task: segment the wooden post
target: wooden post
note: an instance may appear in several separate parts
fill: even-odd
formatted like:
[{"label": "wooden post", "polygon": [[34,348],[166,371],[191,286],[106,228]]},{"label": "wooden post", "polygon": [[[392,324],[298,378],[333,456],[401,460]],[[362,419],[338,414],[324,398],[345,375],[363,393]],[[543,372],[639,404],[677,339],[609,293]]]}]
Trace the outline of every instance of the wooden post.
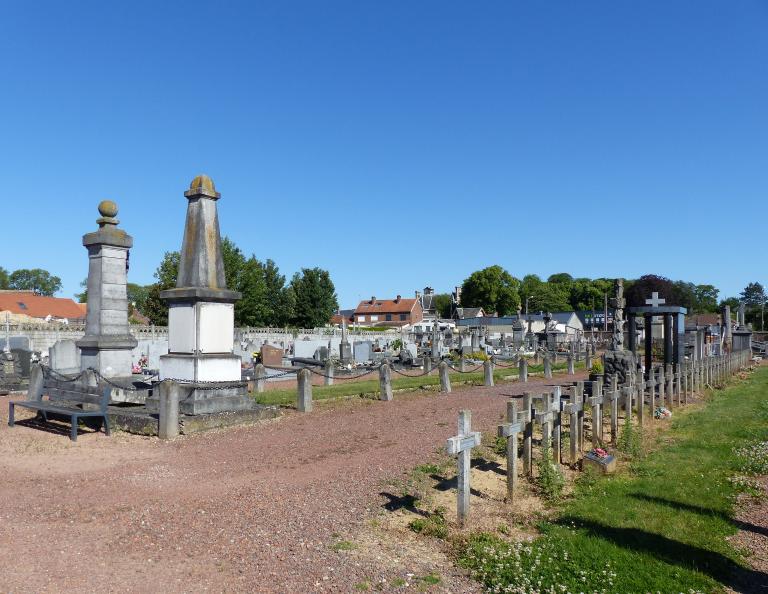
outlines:
[{"label": "wooden post", "polygon": [[484,374],[484,385],[490,387],[494,386],[493,367],[491,360],[487,360],[483,362]]},{"label": "wooden post", "polygon": [[532,405],[532,394],[526,391],[523,396],[523,420],[524,424],[523,437],[523,471],[526,476],[532,476],[532,444],[533,430]]},{"label": "wooden post", "polygon": [[560,386],[554,386],[550,401],[551,403],[550,410],[552,414],[553,457],[556,464],[560,464],[562,456],[561,437],[562,439],[562,401],[562,394]]},{"label": "wooden post", "polygon": [[311,372],[308,369],[304,368],[297,373],[297,409],[301,412],[311,412],[313,407],[312,394]]},{"label": "wooden post", "polygon": [[579,419],[580,413],[583,413],[583,382],[578,382],[573,388],[571,401],[564,407],[564,411],[570,416],[570,462],[571,466],[576,466],[578,459],[578,455],[581,445],[581,430]]},{"label": "wooden post", "polygon": [[617,376],[614,374],[611,378],[611,387],[607,394],[611,406],[610,417],[611,442],[614,447],[617,443],[618,435],[618,401],[620,396],[617,385]]},{"label": "wooden post", "polygon": [[470,483],[471,449],[480,445],[481,439],[481,433],[471,431],[471,411],[462,409],[459,413],[458,428],[458,436],[447,439],[446,448],[448,455],[458,455],[458,466],[457,483],[458,487],[457,500],[457,518],[459,526],[464,527],[468,521],[470,504]]},{"label": "wooden post", "polygon": [[324,385],[329,386],[333,385],[334,381],[335,370],[333,362],[331,359],[328,359],[325,364],[324,369]]},{"label": "wooden post", "polygon": [[603,400],[602,380],[598,379],[597,381],[593,382],[592,395],[589,400],[592,410],[591,412],[592,416],[591,420],[592,424],[592,447],[599,447],[603,432],[602,406]]},{"label": "wooden post", "polygon": [[577,414],[578,440],[578,452],[583,454],[584,448],[584,442],[585,438],[584,433],[584,422],[585,418],[584,407],[584,381],[578,381],[575,386],[575,393],[576,403],[580,407]]},{"label": "wooden post", "polygon": [[498,426],[498,436],[507,439],[507,447],[506,451],[507,455],[507,503],[511,503],[514,498],[514,493],[517,482],[517,454],[518,450],[517,437],[519,433],[524,431],[524,421],[525,413],[517,413],[517,403],[513,400],[507,401],[507,410],[506,423]]},{"label": "wooden post", "polygon": [[440,380],[440,391],[444,393],[451,393],[451,385],[448,365],[445,361],[441,361],[438,365],[439,376]]},{"label": "wooden post", "polygon": [[665,390],[666,392],[666,383],[665,379],[664,368],[661,364],[658,369],[658,376],[657,383],[659,390],[659,407],[665,407],[666,405]]},{"label": "wooden post", "polygon": [[389,364],[384,363],[379,366],[380,394],[380,400],[385,401],[389,401],[393,400],[393,396],[391,384],[391,370]]},{"label": "wooden post", "polygon": [[672,364],[667,364],[665,367],[665,371],[666,387],[665,392],[669,405],[670,409],[674,407],[674,380],[672,368]]}]

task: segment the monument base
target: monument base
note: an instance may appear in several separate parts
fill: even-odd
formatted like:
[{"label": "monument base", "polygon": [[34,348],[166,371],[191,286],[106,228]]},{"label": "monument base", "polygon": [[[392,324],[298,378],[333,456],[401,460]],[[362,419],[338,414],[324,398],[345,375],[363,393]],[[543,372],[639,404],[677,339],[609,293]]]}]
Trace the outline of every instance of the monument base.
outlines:
[{"label": "monument base", "polygon": [[631,351],[606,351],[604,357],[605,362],[604,369],[604,374],[607,382],[611,376],[616,375],[618,385],[622,385],[626,383],[631,372],[635,369],[637,364],[636,359]]}]

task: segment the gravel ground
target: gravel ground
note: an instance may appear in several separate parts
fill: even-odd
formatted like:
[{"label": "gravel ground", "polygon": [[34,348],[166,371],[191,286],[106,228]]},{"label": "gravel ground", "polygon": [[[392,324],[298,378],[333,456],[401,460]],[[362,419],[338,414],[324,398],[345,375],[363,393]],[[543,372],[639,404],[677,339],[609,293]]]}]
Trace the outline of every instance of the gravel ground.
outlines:
[{"label": "gravel ground", "polygon": [[[380,495],[384,484],[426,461],[455,433],[458,409],[471,409],[474,430],[493,431],[504,409],[505,395],[542,391],[543,380],[506,384],[490,388],[461,388],[446,396],[429,393],[396,394],[395,402],[355,400],[318,404],[313,414],[289,413],[281,419],[167,441],[122,434],[107,438],[102,434],[83,433],[74,445],[63,435],[22,426],[7,427],[7,397],[0,397],[0,541],[3,569],[0,573],[0,592],[108,591],[113,592],[354,592],[365,582],[383,591],[475,592],[479,588],[453,567],[447,557],[424,539],[393,537],[372,525],[388,500]],[[430,585],[420,577],[439,574],[440,584]],[[559,376],[556,381],[573,381],[573,377]]]}]

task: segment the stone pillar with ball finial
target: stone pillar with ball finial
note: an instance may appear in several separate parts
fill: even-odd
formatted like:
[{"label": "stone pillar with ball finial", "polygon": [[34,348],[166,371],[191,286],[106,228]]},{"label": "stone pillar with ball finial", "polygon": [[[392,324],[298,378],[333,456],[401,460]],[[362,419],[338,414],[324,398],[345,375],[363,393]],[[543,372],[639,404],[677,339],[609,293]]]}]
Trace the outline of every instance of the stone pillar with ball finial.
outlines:
[{"label": "stone pillar with ball finial", "polygon": [[110,200],[104,200],[97,206],[101,217],[96,221],[100,229],[83,236],[83,244],[89,253],[89,268],[87,282],[87,292],[88,298],[85,335],[75,343],[81,351],[81,370],[92,368],[105,377],[131,377],[131,352],[137,345],[137,340],[129,333],[127,287],[127,278],[129,251],[134,241],[124,230],[117,228],[119,222],[116,217],[118,210],[117,204]]}]

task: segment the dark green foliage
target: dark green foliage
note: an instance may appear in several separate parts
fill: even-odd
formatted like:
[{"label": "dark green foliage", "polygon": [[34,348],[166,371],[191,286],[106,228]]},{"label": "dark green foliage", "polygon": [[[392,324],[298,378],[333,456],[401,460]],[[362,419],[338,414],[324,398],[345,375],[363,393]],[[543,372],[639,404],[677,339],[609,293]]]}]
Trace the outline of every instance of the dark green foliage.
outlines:
[{"label": "dark green foliage", "polygon": [[295,305],[293,321],[295,326],[302,328],[311,328],[325,326],[339,307],[334,286],[327,271],[317,268],[305,269],[294,275],[291,281],[291,287],[295,300]]},{"label": "dark green foliage", "polygon": [[450,294],[443,293],[433,295],[433,303],[439,317],[444,318],[450,318],[452,313],[452,298]]},{"label": "dark green foliage", "polygon": [[40,269],[17,269],[8,276],[8,288],[14,290],[21,290],[32,291],[39,295],[52,296],[56,293],[61,290],[62,283],[60,278],[52,275],[47,271]]},{"label": "dark green foliage", "polygon": [[407,526],[413,531],[427,536],[431,536],[442,539],[446,538],[448,534],[448,528],[445,516],[446,509],[439,507],[433,512],[425,517],[413,519]]},{"label": "dark green foliage", "polygon": [[519,292],[520,282],[500,266],[494,265],[473,273],[464,281],[462,288],[461,305],[468,307],[482,307],[488,314],[497,313],[501,316],[515,314],[520,303]]},{"label": "dark green foliage", "polygon": [[4,290],[9,288],[9,274],[7,270],[0,266],[0,290]]}]

